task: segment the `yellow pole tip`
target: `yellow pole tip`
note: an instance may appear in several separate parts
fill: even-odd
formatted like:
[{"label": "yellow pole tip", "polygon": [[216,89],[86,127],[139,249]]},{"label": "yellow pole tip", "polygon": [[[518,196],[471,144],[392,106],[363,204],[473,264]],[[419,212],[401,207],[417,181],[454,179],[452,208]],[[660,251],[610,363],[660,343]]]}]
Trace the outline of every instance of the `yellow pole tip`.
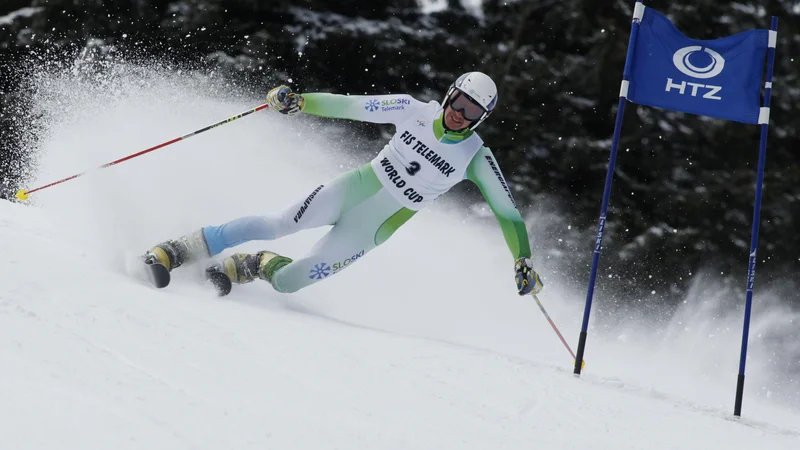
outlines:
[{"label": "yellow pole tip", "polygon": [[22,189],[18,191],[16,195],[16,198],[21,201],[24,201],[28,199],[28,193],[26,190]]}]

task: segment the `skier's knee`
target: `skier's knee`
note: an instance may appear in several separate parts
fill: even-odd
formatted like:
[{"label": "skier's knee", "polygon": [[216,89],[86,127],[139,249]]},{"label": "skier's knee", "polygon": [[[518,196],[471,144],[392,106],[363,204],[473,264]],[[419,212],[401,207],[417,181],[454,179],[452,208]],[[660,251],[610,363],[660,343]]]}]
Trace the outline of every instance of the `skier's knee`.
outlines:
[{"label": "skier's knee", "polygon": [[268,216],[251,216],[242,219],[240,234],[241,234],[244,240],[274,240],[286,234],[282,231],[279,222],[276,218]]}]

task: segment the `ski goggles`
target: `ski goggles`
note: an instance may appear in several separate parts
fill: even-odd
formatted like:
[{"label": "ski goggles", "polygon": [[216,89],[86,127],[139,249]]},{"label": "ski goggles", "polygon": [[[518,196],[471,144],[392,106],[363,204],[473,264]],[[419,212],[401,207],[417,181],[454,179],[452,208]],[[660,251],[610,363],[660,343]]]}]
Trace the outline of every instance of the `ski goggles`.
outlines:
[{"label": "ski goggles", "polygon": [[457,112],[461,112],[465,119],[471,121],[476,121],[482,118],[486,111],[483,107],[461,91],[456,89],[452,95],[451,95],[448,103],[451,109]]}]

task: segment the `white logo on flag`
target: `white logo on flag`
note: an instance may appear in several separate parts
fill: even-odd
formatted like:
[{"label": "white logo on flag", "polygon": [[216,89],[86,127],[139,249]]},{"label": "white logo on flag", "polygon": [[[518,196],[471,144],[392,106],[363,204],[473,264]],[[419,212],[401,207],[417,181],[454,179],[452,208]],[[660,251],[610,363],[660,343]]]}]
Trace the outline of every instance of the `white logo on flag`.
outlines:
[{"label": "white logo on flag", "polygon": [[[687,75],[695,78],[704,79],[712,78],[720,74],[724,68],[725,60],[719,53],[713,50],[699,46],[687,46],[676,51],[673,56],[673,63],[678,70]],[[693,53],[703,51],[711,58],[711,62],[705,67],[698,67],[692,64],[689,59]]]}]

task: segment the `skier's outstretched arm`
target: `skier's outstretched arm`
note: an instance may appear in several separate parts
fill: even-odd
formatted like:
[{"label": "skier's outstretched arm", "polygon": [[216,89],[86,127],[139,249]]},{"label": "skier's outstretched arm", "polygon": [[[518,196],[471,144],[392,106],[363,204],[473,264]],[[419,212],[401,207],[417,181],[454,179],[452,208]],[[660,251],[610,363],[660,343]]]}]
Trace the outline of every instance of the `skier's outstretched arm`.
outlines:
[{"label": "skier's outstretched arm", "polygon": [[542,288],[541,280],[534,270],[531,260],[531,253],[527,229],[497,162],[489,148],[482,147],[471,162],[467,170],[466,178],[475,183],[478,187],[498,220],[506,242],[515,260],[516,278],[520,295],[531,293],[538,293]]},{"label": "skier's outstretched arm", "polygon": [[326,93],[307,93],[301,94],[293,92],[288,86],[280,86],[273,89],[268,93],[267,101],[273,109],[285,114],[294,115],[301,111],[310,114],[322,117],[354,120],[384,124],[397,124],[404,121],[427,105],[406,94],[382,95],[346,95]]},{"label": "skier's outstretched arm", "polygon": [[324,117],[346,119],[385,124],[397,124],[407,119],[410,115],[414,114],[426,105],[407,94],[385,95],[346,95],[326,93],[303,93],[306,103],[303,113]]}]

